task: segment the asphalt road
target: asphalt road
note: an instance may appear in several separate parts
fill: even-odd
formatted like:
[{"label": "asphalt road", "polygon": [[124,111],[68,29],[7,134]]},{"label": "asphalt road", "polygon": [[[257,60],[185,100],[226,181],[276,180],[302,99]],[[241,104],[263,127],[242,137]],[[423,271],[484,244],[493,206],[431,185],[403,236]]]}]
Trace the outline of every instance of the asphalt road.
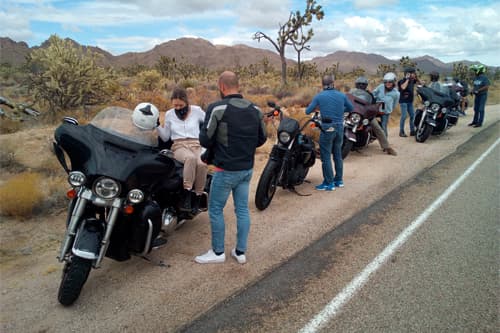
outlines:
[{"label": "asphalt road", "polygon": [[[460,184],[455,182],[490,147],[498,140],[499,126],[498,122],[459,147],[457,151],[393,191],[371,206],[353,217],[252,285],[182,328],[182,332],[315,332],[497,332],[499,328],[498,313],[499,288],[498,269],[498,233],[500,210],[500,144],[493,149]],[[324,312],[356,277],[395,239],[420,217],[421,223],[396,250],[385,258],[362,283],[347,290],[347,297],[328,313]],[[452,185],[458,185],[433,211],[428,209]],[[322,321],[318,326],[308,326],[319,316]],[[422,213],[427,210],[428,216],[422,219]]]}]

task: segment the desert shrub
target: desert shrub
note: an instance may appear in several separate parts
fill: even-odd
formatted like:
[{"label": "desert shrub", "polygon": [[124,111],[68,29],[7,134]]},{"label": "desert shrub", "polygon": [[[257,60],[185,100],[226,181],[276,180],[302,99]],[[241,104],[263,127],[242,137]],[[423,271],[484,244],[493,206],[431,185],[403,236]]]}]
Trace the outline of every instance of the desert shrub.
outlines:
[{"label": "desert shrub", "polygon": [[185,80],[181,80],[178,84],[179,86],[184,88],[185,89],[189,88],[193,88],[197,86],[197,82],[195,80],[191,79],[183,79]]},{"label": "desert shrub", "polygon": [[[7,118],[7,117],[4,117],[0,118],[0,134],[5,134],[18,132],[22,126],[22,124],[18,121],[12,120]],[[9,112],[9,110],[6,111]]]},{"label": "desert shrub", "polygon": [[152,91],[159,88],[160,86],[161,78],[161,74],[156,70],[148,70],[146,71],[140,72],[137,76],[137,80],[139,87],[143,90],[148,91]]},{"label": "desert shrub", "polygon": [[41,186],[41,177],[38,173],[28,172],[24,172],[13,177],[4,183],[0,188],[0,213],[3,215],[18,217],[23,218],[32,216],[36,208],[38,208],[44,199],[44,196],[40,188]]}]

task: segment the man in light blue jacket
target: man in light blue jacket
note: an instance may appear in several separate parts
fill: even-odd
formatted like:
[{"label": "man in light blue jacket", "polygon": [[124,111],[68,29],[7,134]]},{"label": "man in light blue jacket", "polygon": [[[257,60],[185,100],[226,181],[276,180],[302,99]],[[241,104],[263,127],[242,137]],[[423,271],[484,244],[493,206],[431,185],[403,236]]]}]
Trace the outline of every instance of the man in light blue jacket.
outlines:
[{"label": "man in light blue jacket", "polygon": [[388,137],[387,124],[388,126],[389,117],[399,100],[400,94],[398,90],[394,89],[396,85],[396,76],[393,72],[389,72],[384,75],[383,79],[383,83],[376,87],[372,92],[377,102],[384,102],[384,113],[385,113],[382,117],[382,127],[385,133],[386,137]]}]

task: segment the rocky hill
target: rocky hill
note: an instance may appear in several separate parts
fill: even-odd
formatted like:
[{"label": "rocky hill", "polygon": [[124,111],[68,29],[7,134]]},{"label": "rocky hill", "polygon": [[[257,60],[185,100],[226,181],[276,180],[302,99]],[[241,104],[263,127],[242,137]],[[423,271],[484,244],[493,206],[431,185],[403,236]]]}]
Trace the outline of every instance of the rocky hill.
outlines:
[{"label": "rocky hill", "polygon": [[[215,70],[234,67],[239,65],[244,66],[258,63],[266,57],[273,67],[280,69],[280,59],[278,54],[269,50],[242,45],[229,46],[215,45],[206,40],[198,38],[178,38],[161,44],[146,52],[130,52],[115,56],[108,52],[97,47],[89,46],[83,46],[84,49],[89,49],[102,55],[101,65],[123,67],[138,64],[152,66],[163,56],[175,58],[179,61],[183,61]],[[322,57],[316,57],[311,60],[322,70],[330,66],[338,64],[341,72],[349,72],[357,67],[363,68],[368,74],[376,74],[379,64],[399,64],[398,60],[391,60],[380,55],[357,52],[337,51]],[[47,47],[47,41],[36,47],[31,48],[24,42],[16,42],[6,37],[0,37],[0,63],[10,63],[16,65],[23,64],[26,55],[33,49]],[[454,63],[445,63],[430,56],[425,56],[411,59],[417,63],[419,69],[427,73],[434,70],[443,73],[451,72]],[[291,59],[287,59],[289,65],[296,62]],[[472,62],[464,61],[467,65]],[[75,45],[80,45],[74,41]]]}]

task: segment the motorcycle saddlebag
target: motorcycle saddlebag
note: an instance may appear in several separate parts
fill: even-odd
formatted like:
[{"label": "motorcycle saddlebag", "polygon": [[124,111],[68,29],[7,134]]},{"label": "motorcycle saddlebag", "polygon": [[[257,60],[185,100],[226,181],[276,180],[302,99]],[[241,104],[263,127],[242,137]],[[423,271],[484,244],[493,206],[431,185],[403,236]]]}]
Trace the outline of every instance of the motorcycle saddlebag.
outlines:
[{"label": "motorcycle saddlebag", "polygon": [[[135,253],[142,253],[144,250],[149,232],[151,232],[151,239],[150,248],[146,251],[150,251],[152,242],[158,235],[161,229],[161,208],[155,201],[149,201],[145,203],[143,210],[138,215],[134,215],[134,219],[131,225],[131,232],[129,236],[129,248]],[[148,222],[151,221],[151,224]]]},{"label": "motorcycle saddlebag", "polygon": [[448,118],[448,120],[451,125],[455,125],[457,124],[459,115],[458,112],[453,110],[454,111],[449,111]]}]

